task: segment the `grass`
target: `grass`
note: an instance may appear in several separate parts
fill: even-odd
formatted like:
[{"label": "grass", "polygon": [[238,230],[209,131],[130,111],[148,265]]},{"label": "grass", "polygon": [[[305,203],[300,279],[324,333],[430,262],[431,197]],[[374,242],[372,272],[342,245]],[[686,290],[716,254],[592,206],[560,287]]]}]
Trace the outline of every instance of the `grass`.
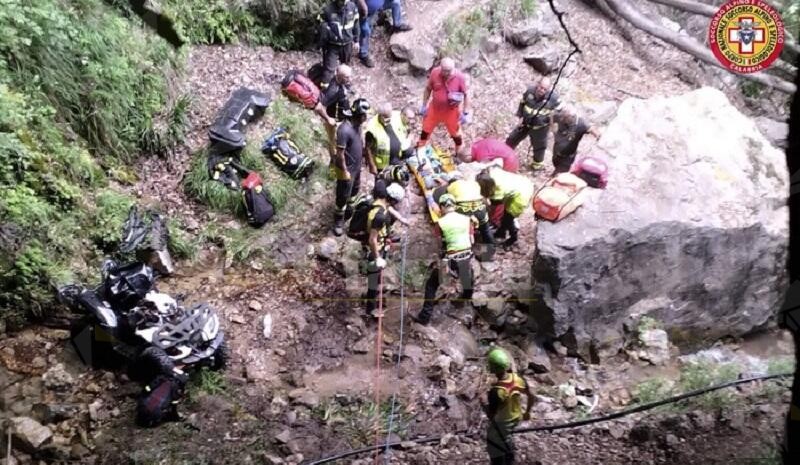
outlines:
[{"label": "grass", "polygon": [[[679,378],[675,383],[660,377],[650,378],[638,384],[633,391],[634,403],[639,405],[649,403],[680,394],[735,380],[740,372],[740,367],[735,364],[687,363],[682,366]],[[735,395],[731,389],[722,389],[704,394],[700,396],[661,407],[662,410],[677,411],[685,411],[689,409],[696,408],[707,410],[716,410],[731,405],[735,399]]]},{"label": "grass", "polygon": [[[379,405],[372,401],[358,402],[343,405],[337,401],[322,402],[311,414],[325,425],[335,429],[342,437],[347,439],[351,447],[359,447],[373,444],[376,436],[386,436],[389,431],[389,423],[392,418],[391,411],[391,402],[383,402]],[[406,435],[411,417],[404,405],[397,401],[395,408],[394,417],[392,424],[392,433],[402,438]]]},{"label": "grass", "polygon": [[793,357],[786,356],[771,359],[768,361],[767,374],[771,375],[775,375],[785,373],[790,373],[794,372],[795,366],[795,361]]},{"label": "grass", "polygon": [[228,386],[223,374],[218,371],[212,371],[205,367],[200,370],[193,373],[190,377],[187,387],[187,392],[190,400],[195,401],[203,395],[224,395],[228,390]]}]

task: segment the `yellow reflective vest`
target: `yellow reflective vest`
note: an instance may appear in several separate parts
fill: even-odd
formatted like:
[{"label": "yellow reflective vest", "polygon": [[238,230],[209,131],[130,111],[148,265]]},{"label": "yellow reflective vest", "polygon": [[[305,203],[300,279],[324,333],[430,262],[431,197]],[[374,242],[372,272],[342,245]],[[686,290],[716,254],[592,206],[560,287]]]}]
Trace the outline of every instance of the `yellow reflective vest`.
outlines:
[{"label": "yellow reflective vest", "polygon": [[501,201],[505,204],[505,208],[508,213],[514,217],[518,217],[525,209],[532,199],[534,192],[534,186],[532,181],[522,175],[505,171],[498,167],[490,168],[489,175],[495,182],[495,187],[494,191],[490,197],[491,201]]},{"label": "yellow reflective vest", "polygon": [[525,390],[526,385],[524,380],[515,373],[507,373],[505,377],[493,385],[497,392],[501,404],[495,416],[495,421],[499,422],[514,423],[519,421],[522,417],[521,398]]},{"label": "yellow reflective vest", "polygon": [[[373,154],[376,166],[378,170],[382,170],[388,165],[390,157],[390,138],[378,114],[367,123],[365,134],[370,134],[375,138],[376,142]],[[390,124],[401,144],[400,149],[402,151],[409,149],[411,145],[405,124],[403,123],[400,111],[393,111],[390,118]]]},{"label": "yellow reflective vest", "polygon": [[443,239],[446,245],[446,252],[457,252],[471,249],[472,245],[471,240],[471,227],[472,221],[471,217],[453,211],[443,216],[438,220],[438,224],[441,230]]}]

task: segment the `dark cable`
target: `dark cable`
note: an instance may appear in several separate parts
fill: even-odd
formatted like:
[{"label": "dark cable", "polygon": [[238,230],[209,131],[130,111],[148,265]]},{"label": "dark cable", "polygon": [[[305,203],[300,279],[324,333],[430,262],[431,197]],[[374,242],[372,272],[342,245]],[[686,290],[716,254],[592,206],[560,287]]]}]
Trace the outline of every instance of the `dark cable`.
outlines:
[{"label": "dark cable", "polygon": [[[692,391],[660,400],[605,415],[564,423],[552,425],[545,425],[514,429],[511,434],[519,434],[532,432],[553,431],[584,426],[590,424],[609,421],[614,419],[648,410],[664,405],[677,402],[688,398],[700,396],[709,392],[752,382],[791,377],[794,373],[773,374],[741,379]],[[441,441],[443,436],[438,436],[384,444],[376,446],[371,446],[349,451],[333,456],[306,463],[305,465],[320,465],[349,457],[390,447],[395,448],[406,442],[418,445]],[[450,434],[461,437],[476,437],[477,433],[469,434],[466,429]]]},{"label": "dark cable", "polygon": [[556,16],[559,22],[561,27],[564,31],[570,44],[573,48],[570,52],[565,60],[560,67],[555,79],[546,98],[544,99],[542,104],[538,107],[535,113],[531,118],[534,119],[539,116],[540,112],[549,101],[567,64],[572,56],[577,53],[582,53],[579,47],[572,37],[562,18],[564,13],[557,10],[554,4],[553,0],[547,0],[553,12]]}]

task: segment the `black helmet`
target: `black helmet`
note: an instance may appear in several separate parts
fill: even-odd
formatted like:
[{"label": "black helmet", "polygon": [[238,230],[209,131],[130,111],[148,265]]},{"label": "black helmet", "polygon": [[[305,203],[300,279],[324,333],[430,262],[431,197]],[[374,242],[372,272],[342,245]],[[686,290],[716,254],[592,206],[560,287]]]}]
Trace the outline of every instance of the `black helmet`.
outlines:
[{"label": "black helmet", "polygon": [[357,98],[353,103],[351,107],[351,112],[353,116],[362,116],[367,115],[371,107],[368,101],[364,98]]}]

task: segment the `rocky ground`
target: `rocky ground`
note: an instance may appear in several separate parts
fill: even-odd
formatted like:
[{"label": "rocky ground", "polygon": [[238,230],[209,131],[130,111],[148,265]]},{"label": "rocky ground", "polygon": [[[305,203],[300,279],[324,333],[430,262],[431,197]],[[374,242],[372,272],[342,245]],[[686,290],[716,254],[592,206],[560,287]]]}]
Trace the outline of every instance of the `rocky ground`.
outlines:
[{"label": "rocky ground", "polygon": [[[327,235],[332,201],[327,181],[317,176],[294,197],[299,215],[278,214],[276,225],[257,240],[269,251],[268,257],[231,266],[230,255],[208,243],[193,263],[180,263],[177,275],[160,283],[161,291],[187,295],[190,302],[209,301],[222,315],[233,353],[231,366],[221,378],[207,375],[196,378],[181,409],[187,420],[148,430],[133,427],[132,413],[138,387],[122,373],[88,372],[67,345],[64,331],[37,328],[0,340],[2,410],[15,420],[14,455],[0,464],[70,461],[79,463],[188,464],[299,463],[385,440],[387,412],[393,393],[397,400],[392,439],[403,440],[469,429],[478,438],[484,426],[477,399],[488,383],[480,356],[495,341],[513,349],[519,369],[532,381],[539,398],[533,423],[553,423],[586,416],[596,394],[595,413],[612,411],[635,403],[635,387],[645,379],[678,377],[683,362],[657,329],[603,365],[586,365],[559,345],[543,348],[531,344],[526,334],[525,302],[511,299],[509,289],[527,282],[536,228],[531,213],[524,214],[521,242],[527,246],[499,254],[495,262],[478,265],[479,311],[458,310],[443,302],[429,329],[400,319],[399,267],[386,270],[387,301],[379,358],[375,356],[376,321],[362,318],[351,299],[364,280],[353,271],[357,249],[351,242]],[[735,400],[721,406],[690,406],[591,427],[519,437],[520,463],[718,463],[772,456],[779,441],[786,385],[749,385],[736,392]],[[278,95],[278,81],[291,66],[306,69],[318,59],[315,53],[277,53],[266,47],[196,47],[190,52],[186,90],[194,97],[187,143],[168,160],[152,160],[141,167],[136,193],[144,199],[159,199],[167,212],[199,232],[203,225],[215,222],[232,229],[243,227],[228,216],[209,211],[186,196],[181,185],[191,154],[206,145],[206,129],[232,90],[244,85]],[[581,2],[569,1],[558,4],[583,52],[567,69],[558,87],[565,99],[581,106],[598,126],[608,121],[621,99],[689,91],[681,71],[695,64],[663,44],[635,33],[633,44],[617,34],[599,36],[585,25],[603,21]],[[517,95],[537,75],[522,57],[556,52],[562,59],[567,48],[559,29],[532,22],[547,33],[522,50],[497,37],[484,42],[480,54],[471,56],[473,124],[466,128],[468,141],[484,135],[504,136],[513,126]],[[393,41],[380,32],[374,46],[375,69],[355,65],[354,89],[374,101],[418,107],[425,81],[415,67],[427,65],[423,31],[440,34],[443,15],[428,15],[430,7],[444,13],[474,2],[409,0],[409,17],[416,31]],[[480,439],[448,437],[441,442],[395,451],[389,462],[414,464],[479,463],[486,461]],[[768,338],[717,347],[713,361],[735,361],[741,374],[766,371],[767,361],[793,353],[789,338],[774,332]],[[425,267],[436,246],[429,234],[415,234],[407,251],[405,313],[419,309]],[[413,232],[427,228],[422,199],[413,190],[403,209],[414,217]],[[274,123],[268,116],[248,131],[248,138],[258,142]],[[391,60],[392,46],[416,50],[410,64]],[[753,113],[746,100],[733,98],[736,107]],[[263,320],[269,314],[272,330],[265,336]],[[399,262],[401,247],[394,247],[393,264]],[[584,150],[594,150],[594,141],[588,137]],[[453,283],[442,292],[455,297]],[[318,156],[323,152],[309,147],[308,153]]]}]

